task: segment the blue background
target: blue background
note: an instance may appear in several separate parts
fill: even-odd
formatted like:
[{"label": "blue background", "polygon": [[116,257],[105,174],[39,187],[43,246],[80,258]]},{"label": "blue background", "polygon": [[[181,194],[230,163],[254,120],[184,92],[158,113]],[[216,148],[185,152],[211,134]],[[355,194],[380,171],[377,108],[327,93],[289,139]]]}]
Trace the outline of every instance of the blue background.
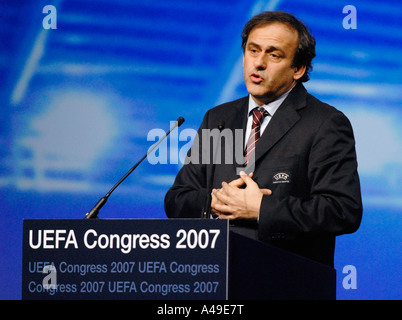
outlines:
[{"label": "blue background", "polygon": [[[347,2],[341,1],[285,0],[281,1],[243,0],[198,1],[192,0],[114,0],[24,1],[9,0],[0,2],[0,299],[21,299],[22,219],[27,218],[81,218],[148,149],[155,142],[147,140],[148,131],[158,128],[168,131],[171,122],[181,115],[187,120],[180,129],[197,129],[205,112],[217,104],[246,95],[242,77],[240,39],[241,30],[250,17],[264,10],[279,9],[293,13],[310,27],[317,40],[317,52],[311,79],[305,86],[313,95],[343,111],[351,121],[355,132],[365,214],[360,228],[356,233],[337,237],[335,264],[338,274],[337,299],[401,299],[402,133],[402,59],[402,4],[389,0],[380,2],[372,0]],[[152,165],[146,160],[113,194],[100,214],[102,218],[165,218],[163,199],[181,164],[166,164]],[[350,3],[357,8],[357,29],[344,29],[342,8]],[[49,3],[57,8],[57,29],[44,30],[42,22],[46,15],[41,11]],[[344,289],[342,268],[351,264],[357,269],[357,289]]]}]

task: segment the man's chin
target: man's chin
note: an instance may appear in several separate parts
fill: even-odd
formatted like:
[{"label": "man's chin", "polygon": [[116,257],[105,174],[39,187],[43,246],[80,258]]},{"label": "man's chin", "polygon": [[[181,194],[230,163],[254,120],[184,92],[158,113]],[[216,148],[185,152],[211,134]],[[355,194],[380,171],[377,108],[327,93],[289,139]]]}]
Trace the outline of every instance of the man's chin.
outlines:
[{"label": "man's chin", "polygon": [[268,93],[260,94],[255,92],[251,92],[249,91],[250,94],[254,100],[257,104],[266,104],[276,99],[275,95],[271,94],[272,93]]}]

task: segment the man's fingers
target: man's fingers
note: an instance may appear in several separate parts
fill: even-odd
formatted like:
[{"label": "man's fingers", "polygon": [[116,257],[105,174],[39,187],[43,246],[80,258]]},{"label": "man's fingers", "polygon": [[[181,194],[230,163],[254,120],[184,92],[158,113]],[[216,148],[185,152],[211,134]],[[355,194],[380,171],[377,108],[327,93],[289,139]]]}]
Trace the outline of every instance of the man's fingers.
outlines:
[{"label": "man's fingers", "polygon": [[233,210],[232,209],[228,204],[229,199],[230,201],[230,197],[228,196],[227,195],[223,189],[213,189],[212,194],[211,208],[214,213],[218,215],[226,215],[224,214],[229,213]]},{"label": "man's fingers", "polygon": [[231,208],[227,205],[224,204],[216,203],[213,208],[214,212],[219,215],[222,215],[222,213],[229,213],[231,212]]},{"label": "man's fingers", "polygon": [[[234,180],[233,180],[228,184],[231,186],[238,187],[242,187],[240,186],[244,185],[244,181],[241,177],[239,178],[238,178]],[[251,179],[253,176],[253,172],[248,175]]]},{"label": "man's fingers", "polygon": [[243,179],[239,178],[236,179],[231,181],[229,184],[230,185],[234,187],[240,187],[245,184],[244,183]]},{"label": "man's fingers", "polygon": [[247,185],[250,183],[255,183],[253,179],[252,178],[252,174],[248,175],[243,171],[241,171],[240,174],[240,178],[243,182],[244,183]]},{"label": "man's fingers", "polygon": [[232,220],[236,219],[234,215],[230,214],[218,214],[218,217],[219,219]]},{"label": "man's fingers", "polygon": [[266,195],[272,195],[272,190],[268,189],[260,189],[263,194]]},{"label": "man's fingers", "polygon": [[218,190],[214,189],[213,194],[217,199],[218,200],[216,204],[224,204],[229,202],[230,201],[230,197],[228,195],[228,188],[229,188],[227,184],[223,184],[222,187],[222,189]]}]

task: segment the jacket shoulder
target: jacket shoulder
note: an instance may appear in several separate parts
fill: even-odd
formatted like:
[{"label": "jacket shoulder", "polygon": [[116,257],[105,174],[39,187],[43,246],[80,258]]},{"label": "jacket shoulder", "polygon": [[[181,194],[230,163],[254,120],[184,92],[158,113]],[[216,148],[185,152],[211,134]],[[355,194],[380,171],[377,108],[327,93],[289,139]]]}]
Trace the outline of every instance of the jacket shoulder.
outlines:
[{"label": "jacket shoulder", "polygon": [[307,112],[312,114],[316,117],[324,118],[325,119],[332,116],[338,116],[346,118],[346,117],[343,112],[338,109],[337,108],[322,101],[312,95],[308,93],[307,96],[307,106],[306,110]]},{"label": "jacket shoulder", "polygon": [[309,93],[307,95],[307,106],[313,111],[325,114],[337,112],[339,112],[339,110],[332,106],[320,100],[314,96]]}]

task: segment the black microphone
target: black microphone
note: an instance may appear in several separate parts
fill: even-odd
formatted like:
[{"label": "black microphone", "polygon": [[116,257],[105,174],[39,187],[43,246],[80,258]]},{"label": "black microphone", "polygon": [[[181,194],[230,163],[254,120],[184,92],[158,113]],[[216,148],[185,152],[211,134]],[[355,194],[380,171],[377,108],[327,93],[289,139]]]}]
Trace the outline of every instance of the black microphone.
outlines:
[{"label": "black microphone", "polygon": [[224,129],[225,122],[222,120],[218,123],[218,128],[220,132]]},{"label": "black microphone", "polygon": [[86,215],[84,219],[92,219],[97,218],[97,216],[100,210],[104,205],[107,201],[109,197],[116,188],[130,175],[147,156],[166,138],[175,128],[181,126],[185,120],[183,117],[179,117],[175,122],[174,126],[166,133],[164,137],[159,140],[131,169],[117,182],[105,196],[100,199],[97,203]]},{"label": "black microphone", "polygon": [[[207,194],[207,198],[205,202],[204,207],[202,211],[202,218],[205,219],[209,219],[211,216],[211,207],[212,195],[213,181],[215,169],[215,165],[216,159],[214,158],[213,160],[211,173],[210,186],[207,186],[207,190],[209,190],[209,193]],[[217,129],[218,127],[220,134],[224,128],[225,124],[224,120],[220,120],[217,126]],[[221,142],[219,138],[218,140],[218,145],[216,146],[216,150],[219,150],[219,143]],[[215,152],[215,156],[217,156],[217,152]]]}]

